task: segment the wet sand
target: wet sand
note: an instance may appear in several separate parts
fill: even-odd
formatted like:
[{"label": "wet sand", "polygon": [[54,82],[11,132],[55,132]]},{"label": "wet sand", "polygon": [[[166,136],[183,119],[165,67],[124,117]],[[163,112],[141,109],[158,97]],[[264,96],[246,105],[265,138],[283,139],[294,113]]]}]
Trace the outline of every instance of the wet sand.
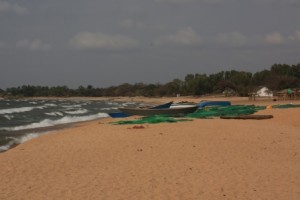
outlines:
[{"label": "wet sand", "polygon": [[[256,114],[271,114],[275,118],[263,120],[194,119],[188,122],[153,124],[145,124],[137,130],[133,125],[113,125],[109,123],[118,120],[109,118],[83,123],[74,127],[61,130],[36,138],[20,145],[6,152],[0,154],[1,169],[0,174],[0,199],[10,200],[15,199],[37,200],[42,199],[76,199],[128,199],[132,200],[155,199],[202,200],[213,199],[249,199],[296,200],[300,199],[300,108],[288,109],[266,109]],[[231,99],[234,104],[251,104],[268,105],[282,103],[270,101],[259,101],[251,102],[244,99]],[[168,99],[139,99],[150,102],[166,102]],[[185,98],[179,98],[185,100],[199,102],[199,99]]]}]

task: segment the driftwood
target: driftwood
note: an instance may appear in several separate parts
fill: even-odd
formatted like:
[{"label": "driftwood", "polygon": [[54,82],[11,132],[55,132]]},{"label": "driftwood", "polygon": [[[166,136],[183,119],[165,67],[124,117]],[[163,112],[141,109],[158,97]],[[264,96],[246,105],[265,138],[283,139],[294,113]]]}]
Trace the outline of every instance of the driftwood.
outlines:
[{"label": "driftwood", "polygon": [[264,119],[269,119],[273,118],[273,115],[241,115],[239,116],[220,116],[221,119],[244,119],[242,120],[251,119],[259,120]]}]

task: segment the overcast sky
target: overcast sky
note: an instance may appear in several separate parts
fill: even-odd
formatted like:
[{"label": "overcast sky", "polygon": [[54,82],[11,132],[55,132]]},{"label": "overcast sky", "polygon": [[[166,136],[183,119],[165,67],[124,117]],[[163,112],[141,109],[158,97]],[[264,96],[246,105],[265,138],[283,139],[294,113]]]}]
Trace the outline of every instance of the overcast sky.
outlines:
[{"label": "overcast sky", "polygon": [[255,72],[270,68],[275,63],[295,64],[300,63],[300,0],[0,0],[0,88],[20,86],[24,84],[50,86],[65,85],[71,88],[76,88],[81,85],[85,86],[104,87],[126,83],[164,83],[169,82],[176,78],[183,80],[187,74],[202,73],[210,74],[219,72],[223,70],[239,70]]}]

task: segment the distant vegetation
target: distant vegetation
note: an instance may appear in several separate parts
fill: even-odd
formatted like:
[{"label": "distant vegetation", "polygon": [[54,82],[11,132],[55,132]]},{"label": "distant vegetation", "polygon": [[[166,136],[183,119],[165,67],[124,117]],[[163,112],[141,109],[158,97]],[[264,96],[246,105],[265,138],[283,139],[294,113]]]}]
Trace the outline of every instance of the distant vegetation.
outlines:
[{"label": "distant vegetation", "polygon": [[300,88],[300,64],[290,66],[286,64],[275,64],[268,70],[264,70],[253,74],[249,72],[232,70],[230,71],[222,71],[218,73],[208,75],[206,74],[187,74],[184,80],[176,79],[165,84],[151,84],[137,83],[133,84],[125,83],[118,86],[113,86],[106,88],[94,88],[91,84],[86,87],[80,86],[76,89],[71,89],[66,86],[58,86],[54,87],[25,85],[18,87],[7,88],[6,90],[0,89],[0,96],[7,97],[79,97],[126,96],[143,96],[150,97],[173,96],[179,94],[183,96],[193,95],[194,96],[210,94],[218,94],[222,93],[226,95],[233,94],[241,96],[246,96],[256,88],[260,86],[265,86],[274,91],[279,91],[288,88]]}]

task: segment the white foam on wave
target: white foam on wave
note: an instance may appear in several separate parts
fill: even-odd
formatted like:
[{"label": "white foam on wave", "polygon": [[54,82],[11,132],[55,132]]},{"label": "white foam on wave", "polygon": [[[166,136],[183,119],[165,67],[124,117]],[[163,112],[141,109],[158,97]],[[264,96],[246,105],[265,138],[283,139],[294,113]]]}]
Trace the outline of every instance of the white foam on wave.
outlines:
[{"label": "white foam on wave", "polygon": [[61,106],[64,108],[79,108],[83,106],[79,104],[75,105],[65,105]]},{"label": "white foam on wave", "polygon": [[86,109],[78,109],[80,110],[70,111],[64,111],[65,113],[73,115],[76,114],[84,114],[88,112],[88,110]]},{"label": "white foam on wave", "polygon": [[53,103],[46,103],[45,106],[50,107],[56,107],[57,105]]},{"label": "white foam on wave", "polygon": [[134,102],[124,102],[126,103],[121,103],[121,106],[136,105],[136,103]]},{"label": "white foam on wave", "polygon": [[112,109],[114,108],[102,108],[99,110],[107,111]]},{"label": "white foam on wave", "polygon": [[59,112],[51,112],[49,113],[45,113],[46,115],[51,116],[63,116],[63,113]]},{"label": "white foam on wave", "polygon": [[9,120],[10,120],[15,117],[12,115],[4,115],[5,118]]},{"label": "white foam on wave", "polygon": [[18,113],[27,112],[32,110],[36,108],[37,107],[22,107],[20,108],[16,108],[2,109],[0,110],[0,114],[5,114]]},{"label": "white foam on wave", "polygon": [[35,109],[45,109],[45,108],[50,106],[54,106],[54,104],[52,105],[48,104],[50,105],[39,106],[25,107],[16,108],[0,109],[0,114],[7,114],[18,113],[27,112],[31,111]]},{"label": "white foam on wave", "polygon": [[117,102],[106,102],[106,104],[111,105],[119,105],[119,103]]},{"label": "white foam on wave", "polygon": [[14,131],[30,129],[46,127],[49,127],[57,125],[70,123],[86,121],[92,120],[100,118],[108,117],[110,116],[106,113],[98,113],[98,114],[86,116],[66,116],[60,119],[56,120],[45,119],[39,122],[21,126],[9,127],[0,128],[0,130],[10,131]]}]

